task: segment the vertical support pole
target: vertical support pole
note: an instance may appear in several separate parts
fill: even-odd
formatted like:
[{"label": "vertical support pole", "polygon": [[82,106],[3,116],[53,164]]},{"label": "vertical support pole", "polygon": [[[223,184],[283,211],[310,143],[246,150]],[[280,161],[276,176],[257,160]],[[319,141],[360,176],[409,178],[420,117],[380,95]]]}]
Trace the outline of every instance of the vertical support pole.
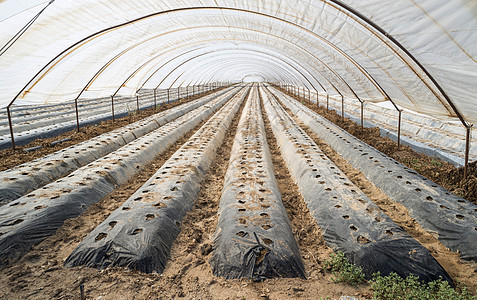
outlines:
[{"label": "vertical support pole", "polygon": [[178,101],[180,98],[180,85],[177,89],[177,94],[178,92],[177,99]]},{"label": "vertical support pole", "polygon": [[341,121],[344,122],[344,97],[345,96],[341,95],[342,101],[341,100],[342,104],[341,102],[342,105],[341,118],[342,116]]},{"label": "vertical support pole", "polygon": [[167,102],[169,105],[170,101],[170,88],[168,88],[167,91]]},{"label": "vertical support pole", "polygon": [[319,109],[319,94],[317,90],[315,90],[317,96],[316,97],[316,104]]},{"label": "vertical support pole", "polygon": [[308,99],[310,105],[311,103],[311,92],[308,88]]},{"label": "vertical support pole", "polygon": [[140,95],[136,94],[137,109],[137,111],[138,115],[139,113],[139,96]]},{"label": "vertical support pole", "polygon": [[156,95],[156,89],[154,89],[154,110],[158,109],[157,108]]},{"label": "vertical support pole", "polygon": [[186,98],[189,98],[188,91],[189,93],[188,88],[189,86],[186,86]]},{"label": "vertical support pole", "polygon": [[115,117],[114,104],[114,95],[112,95],[111,98],[111,102],[112,114],[112,118],[113,122],[115,121]]},{"label": "vertical support pole", "polygon": [[401,129],[401,127],[402,111],[403,110],[398,110],[398,142],[397,140],[398,144],[397,148],[399,151],[400,147],[400,143]]},{"label": "vertical support pole", "polygon": [[77,128],[77,132],[81,131],[80,130],[79,116],[78,105],[78,99],[75,99],[75,110],[76,114]]},{"label": "vertical support pole", "polygon": [[328,92],[326,96],[327,100],[327,104],[326,105],[327,111],[329,111],[329,96]]},{"label": "vertical support pole", "polygon": [[364,103],[365,102],[361,101],[361,129],[363,132],[364,128],[364,120],[363,122],[364,118]]},{"label": "vertical support pole", "polygon": [[464,180],[466,180],[467,179],[468,171],[469,156],[470,148],[471,132],[472,124],[466,126],[466,136],[465,155],[464,176]]},{"label": "vertical support pole", "polygon": [[14,151],[15,149],[15,143],[13,130],[12,121],[11,117],[10,106],[7,106],[7,110],[9,126],[11,136],[12,148]]}]

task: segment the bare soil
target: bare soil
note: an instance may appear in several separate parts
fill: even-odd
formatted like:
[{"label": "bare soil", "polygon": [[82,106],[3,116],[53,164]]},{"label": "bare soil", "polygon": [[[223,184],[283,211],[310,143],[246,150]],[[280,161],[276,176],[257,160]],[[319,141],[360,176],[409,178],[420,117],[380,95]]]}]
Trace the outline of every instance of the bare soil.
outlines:
[{"label": "bare soil", "polygon": [[118,268],[113,268],[101,271],[94,269],[82,267],[74,268],[64,268],[63,263],[76,246],[97,226],[102,222],[152,176],[206,121],[204,121],[157,157],[153,163],[148,165],[130,181],[119,187],[98,203],[91,206],[78,217],[67,220],[58,231],[35,247],[19,261],[10,267],[3,269],[0,273],[0,299],[79,299],[79,287],[82,283],[85,287],[87,299],[146,299],[151,287],[163,278],[163,275],[151,274],[147,275]]},{"label": "bare soil", "polygon": [[[119,118],[114,121],[110,120],[102,121],[98,124],[81,127],[79,132],[73,130],[51,138],[43,139],[38,139],[22,146],[17,146],[15,150],[11,149],[0,150],[0,172],[44,156],[103,134],[125,126],[155,114],[194,100],[215,92],[211,91],[206,93],[187,98],[183,98],[179,100],[159,105],[156,110],[150,108]],[[44,146],[41,148],[31,152],[26,152],[23,150],[37,146]],[[58,141],[68,138],[72,140],[51,146],[52,142]]]},{"label": "bare soil", "polygon": [[[63,268],[63,262],[84,237],[102,222],[152,176],[187,140],[204,122],[190,132],[144,169],[134,179],[120,187],[78,217],[66,221],[56,233],[35,247],[18,262],[0,271],[0,299],[79,299],[81,285],[85,286],[86,299],[167,299],[173,298],[196,299],[317,299],[321,297],[335,299],[343,295],[354,296],[360,299],[370,299],[372,294],[369,284],[361,284],[356,287],[333,282],[331,274],[323,269],[322,263],[333,252],[324,242],[320,229],[312,218],[285,165],[265,114],[264,118],[268,143],[271,152],[275,175],[306,270],[307,279],[279,278],[256,282],[247,279],[229,280],[213,276],[209,262],[212,251],[212,241],[218,218],[217,212],[226,171],[240,115],[244,105],[235,117],[222,145],[217,152],[215,160],[205,178],[193,208],[186,216],[181,226],[181,231],[172,248],[170,258],[163,274],[145,274],[120,268],[101,270],[83,267]],[[353,168],[330,147],[320,140],[308,130],[308,134],[317,142],[320,147],[338,166],[359,187],[386,213],[398,224],[427,247],[452,277],[467,284],[474,291],[477,287],[477,274],[470,264],[461,261],[458,254],[451,252],[425,231],[409,216],[405,208],[391,201],[359,172]],[[28,154],[18,151],[5,150],[0,153],[3,162],[4,156],[12,166],[47,154],[40,152]],[[84,137],[58,146],[49,153],[90,138],[99,134],[93,129],[84,131]],[[125,125],[137,119],[130,119],[121,124],[107,124],[102,133]],[[370,138],[390,149],[394,146],[390,140],[383,141],[377,137]]]},{"label": "bare soil", "polygon": [[361,140],[412,169],[429,179],[447,189],[451,192],[477,205],[477,161],[473,162],[469,164],[467,179],[464,180],[464,167],[457,168],[452,164],[424,154],[418,153],[407,146],[402,146],[398,149],[396,142],[387,137],[381,137],[378,127],[362,129],[360,125],[347,118],[342,121],[342,117],[333,110],[328,110],[323,105],[318,108],[316,104],[309,103],[307,99],[295,97],[294,95],[287,93],[327,119]]}]

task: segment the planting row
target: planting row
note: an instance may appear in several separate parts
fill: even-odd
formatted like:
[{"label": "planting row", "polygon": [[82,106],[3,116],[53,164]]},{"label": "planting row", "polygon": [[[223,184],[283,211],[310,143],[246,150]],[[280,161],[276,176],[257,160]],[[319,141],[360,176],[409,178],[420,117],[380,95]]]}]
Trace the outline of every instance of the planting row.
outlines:
[{"label": "planting row", "polygon": [[258,280],[264,277],[305,277],[305,271],[296,242],[293,235],[286,211],[281,201],[281,195],[274,174],[270,151],[267,144],[257,88],[254,88],[243,111],[236,134],[219,206],[219,218],[214,241],[214,249],[211,262],[214,275],[221,276],[231,279],[246,277]]},{"label": "planting row", "polygon": [[451,282],[450,278],[445,271],[431,255],[428,250],[405,232],[386,215],[356,186],[345,175],[330,159],[325,156],[316,144],[293,120],[278,103],[272,94],[267,91],[262,91],[263,102],[283,158],[307,205],[312,216],[322,230],[325,242],[335,251],[342,251],[349,260],[355,264],[362,267],[367,278],[371,278],[372,274],[378,272],[385,275],[394,272],[404,277],[412,273],[425,281],[436,280],[440,277]]},{"label": "planting row", "polygon": [[84,142],[69,147],[33,161],[21,165],[6,171],[0,172],[0,176],[3,180],[0,181],[0,206],[12,201],[55,180],[65,176],[71,172],[123,146],[196,108],[201,106],[216,98],[231,98],[238,90],[238,88],[230,88],[188,103],[183,104],[171,109],[151,116],[116,130],[101,135]]},{"label": "planting row", "polygon": [[[62,178],[28,194],[0,208],[0,259],[0,266],[5,266],[25,254],[31,247],[51,235],[60,227],[66,219],[76,217],[92,204],[100,200],[118,186],[134,177],[142,168],[197,125],[207,118],[227,101],[229,97],[219,97],[207,105],[203,105],[167,124],[139,138],[111,153],[78,169],[66,177]],[[243,90],[234,100],[245,92]]]},{"label": "planting row", "polygon": [[162,272],[165,267],[171,247],[180,231],[181,222],[185,215],[192,207],[200,188],[201,183],[214,159],[216,151],[224,139],[226,132],[245,97],[247,93],[243,91],[231,100],[210,119],[140,188],[80,243],[66,260],[65,265],[69,267],[83,265],[99,268],[114,266],[126,267],[148,273],[153,272]]},{"label": "planting row", "polygon": [[[73,102],[68,105],[64,104],[49,106],[39,109],[30,108],[26,109],[17,108],[17,113],[13,114],[12,121],[16,145],[24,145],[36,139],[53,137],[76,128],[77,124],[76,119],[76,113]],[[115,97],[114,104],[115,117],[120,118],[138,110],[153,107],[155,103],[160,104],[170,100],[174,101],[178,99],[177,92],[175,98],[170,94],[168,95],[164,90],[156,94],[156,101],[154,101],[154,94],[151,92],[142,93],[139,100],[134,97]],[[101,98],[94,101],[87,100],[83,103],[78,105],[80,126],[92,125],[112,118],[111,103],[111,98]],[[11,147],[11,140],[8,122],[4,114],[1,119],[0,130],[0,150]]]},{"label": "planting row", "polygon": [[459,252],[463,259],[477,261],[477,206],[460,197],[455,196],[445,189],[363,142],[291,98],[275,89],[274,92],[282,102],[286,106],[315,133],[335,150],[353,166],[364,174],[366,178],[383,191],[390,199],[403,205],[407,208],[411,217],[415,219],[423,228],[433,234],[447,247],[454,251]]}]

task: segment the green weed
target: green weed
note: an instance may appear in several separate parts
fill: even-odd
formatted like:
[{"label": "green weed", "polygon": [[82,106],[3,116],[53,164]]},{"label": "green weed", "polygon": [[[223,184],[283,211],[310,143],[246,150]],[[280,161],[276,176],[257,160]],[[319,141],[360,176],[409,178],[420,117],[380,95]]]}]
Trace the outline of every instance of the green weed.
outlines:
[{"label": "green weed", "polygon": [[476,300],[477,298],[470,293],[465,287],[459,287],[456,291],[451,287],[447,281],[438,280],[430,282],[428,284],[420,282],[417,277],[412,274],[406,278],[401,277],[395,273],[382,277],[379,273],[373,275],[373,279],[371,281],[371,288],[373,291],[373,299],[380,300],[389,300],[393,299],[402,300],[420,299],[435,300],[453,299],[454,300]]},{"label": "green weed", "polygon": [[343,252],[339,251],[335,254],[331,254],[329,259],[323,262],[325,268],[330,270],[334,276],[333,280],[336,282],[343,282],[347,283],[351,285],[356,285],[365,282],[365,276],[363,272],[361,267],[355,265],[350,263],[345,257]]}]

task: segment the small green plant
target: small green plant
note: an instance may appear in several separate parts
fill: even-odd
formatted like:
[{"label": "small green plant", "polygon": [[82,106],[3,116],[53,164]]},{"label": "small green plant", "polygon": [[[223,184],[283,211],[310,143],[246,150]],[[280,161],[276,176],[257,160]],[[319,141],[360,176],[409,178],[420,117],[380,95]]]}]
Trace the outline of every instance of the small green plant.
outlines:
[{"label": "small green plant", "polygon": [[447,281],[440,280],[432,281],[427,284],[419,281],[417,276],[412,274],[405,278],[404,279],[395,273],[382,277],[379,273],[373,275],[373,279],[371,281],[371,288],[373,291],[373,299],[380,300],[394,299],[403,300],[419,299],[438,300],[450,299],[457,300],[476,300],[477,298],[468,291],[466,287],[461,286],[454,290]]},{"label": "small green plant", "polygon": [[329,259],[323,262],[325,268],[330,270],[334,276],[333,280],[336,282],[344,282],[352,285],[356,285],[365,282],[365,276],[363,272],[361,267],[355,265],[349,262],[341,251],[339,251],[335,254],[331,254]]}]

